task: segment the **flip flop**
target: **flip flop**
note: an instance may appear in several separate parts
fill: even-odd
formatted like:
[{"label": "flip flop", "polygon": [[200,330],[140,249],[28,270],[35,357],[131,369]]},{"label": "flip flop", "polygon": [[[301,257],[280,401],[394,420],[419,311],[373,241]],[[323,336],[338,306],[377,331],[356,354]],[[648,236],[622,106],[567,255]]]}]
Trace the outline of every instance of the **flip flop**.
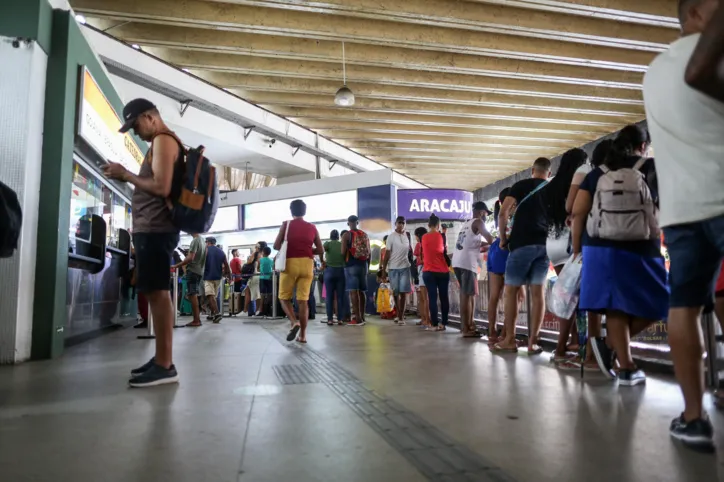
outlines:
[{"label": "flip flop", "polygon": [[296,339],[296,342],[299,343],[303,344],[307,344],[307,341],[306,340]]},{"label": "flip flop", "polygon": [[513,348],[503,348],[499,343],[495,343],[491,348],[492,353],[515,353],[519,352],[517,347]]},{"label": "flip flop", "polygon": [[466,333],[468,334],[463,334],[463,338],[481,338],[482,335],[478,333]]},{"label": "flip flop", "polygon": [[523,353],[529,356],[531,356],[538,355],[543,353],[543,349],[539,346],[534,347],[536,348],[526,350]]},{"label": "flip flop", "polygon": [[301,327],[298,323],[297,325],[293,326],[293,327],[289,332],[286,339],[290,342],[294,340]]},{"label": "flip flop", "polygon": [[199,322],[198,324],[193,322],[190,322],[182,326],[186,327],[197,328],[203,326],[202,323]]}]

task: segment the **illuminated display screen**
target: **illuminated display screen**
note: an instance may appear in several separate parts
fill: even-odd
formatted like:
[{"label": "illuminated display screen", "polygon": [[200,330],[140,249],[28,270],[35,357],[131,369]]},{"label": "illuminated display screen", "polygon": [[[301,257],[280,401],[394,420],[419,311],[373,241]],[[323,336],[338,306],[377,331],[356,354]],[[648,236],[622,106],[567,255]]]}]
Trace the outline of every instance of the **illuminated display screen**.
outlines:
[{"label": "illuminated display screen", "polygon": [[[345,220],[351,215],[357,215],[357,190],[339,192],[298,198],[303,200],[307,206],[307,211],[304,219],[309,222],[316,223],[327,221]],[[244,205],[244,230],[279,226],[285,221],[291,219],[290,204],[294,199],[287,199]]]}]

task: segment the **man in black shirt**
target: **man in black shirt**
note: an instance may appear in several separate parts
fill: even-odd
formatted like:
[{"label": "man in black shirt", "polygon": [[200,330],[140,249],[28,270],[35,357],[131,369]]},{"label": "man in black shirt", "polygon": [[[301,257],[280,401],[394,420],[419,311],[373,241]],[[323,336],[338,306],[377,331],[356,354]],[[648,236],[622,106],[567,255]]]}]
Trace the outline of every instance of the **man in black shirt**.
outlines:
[{"label": "man in black shirt", "polygon": [[[494,351],[516,352],[515,329],[518,312],[518,295],[522,285],[530,285],[532,312],[528,314],[531,318],[528,350],[530,354],[539,354],[543,350],[536,343],[544,314],[544,284],[546,280],[550,262],[546,252],[546,242],[549,230],[548,219],[544,198],[541,193],[548,181],[551,168],[551,160],[544,158],[538,158],[532,168],[532,177],[518,182],[512,187],[501,208],[499,218],[501,248],[510,250],[505,276],[505,316],[506,338],[494,346]],[[514,218],[510,220],[510,214],[515,211]],[[511,230],[507,232],[509,225]]]}]

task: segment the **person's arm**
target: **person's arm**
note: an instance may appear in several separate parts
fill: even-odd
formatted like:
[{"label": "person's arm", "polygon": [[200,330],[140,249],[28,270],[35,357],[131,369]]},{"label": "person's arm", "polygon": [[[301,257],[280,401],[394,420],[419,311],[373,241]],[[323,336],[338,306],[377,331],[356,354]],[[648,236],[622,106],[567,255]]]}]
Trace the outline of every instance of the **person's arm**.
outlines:
[{"label": "person's arm", "polygon": [[394,245],[393,238],[389,237],[386,246],[385,253],[381,261],[380,266],[380,271],[386,271],[387,266],[391,257],[391,251]]},{"label": "person's arm", "polygon": [[724,102],[724,74],[722,66],[724,62],[724,3],[720,5],[704,31],[690,60],[685,75],[686,82],[693,88],[720,101]]},{"label": "person's arm", "polygon": [[517,200],[513,197],[508,195],[505,199],[501,207],[499,215],[499,225],[500,247],[503,248],[507,245],[508,241],[506,232],[509,220],[510,214],[515,207]]},{"label": "person's arm", "polygon": [[315,247],[314,254],[321,256],[323,256],[324,252],[324,249],[322,245],[321,239],[318,232],[315,227],[315,232],[314,245]]},{"label": "person's arm", "polygon": [[222,263],[223,271],[224,275],[228,277],[229,276],[231,275],[231,270],[227,260],[226,256],[224,255]]},{"label": "person's arm", "polygon": [[348,232],[343,235],[341,239],[341,253],[343,258],[347,258],[346,257],[348,251],[349,239],[350,233]]},{"label": "person's arm", "polygon": [[471,229],[475,235],[481,234],[488,244],[492,244],[494,240],[493,236],[488,232],[482,220],[478,219],[472,223]]},{"label": "person's arm", "polygon": [[195,253],[190,250],[188,254],[183,261],[179,263],[172,266],[173,269],[177,269],[185,266],[191,263],[195,258]]},{"label": "person's arm", "polygon": [[587,174],[582,172],[578,172],[574,174],[574,175],[566,200],[566,213],[572,213],[574,203],[581,184],[585,178]]},{"label": "person's arm", "polygon": [[586,220],[592,208],[593,200],[591,193],[586,190],[580,189],[577,194],[573,207],[572,214],[572,247],[574,256],[582,252],[582,238],[584,233]]},{"label": "person's arm", "polygon": [[286,231],[286,222],[284,222],[281,226],[273,245],[274,249],[276,251],[280,250],[283,242]]},{"label": "person's arm", "polygon": [[120,164],[109,161],[104,168],[104,173],[107,177],[127,182],[133,185],[138,189],[159,197],[168,197],[171,191],[174,165],[179,155],[179,145],[175,139],[168,135],[160,135],[154,139],[152,146],[153,152],[153,159],[152,164],[153,176],[146,178],[142,178],[132,173]]}]

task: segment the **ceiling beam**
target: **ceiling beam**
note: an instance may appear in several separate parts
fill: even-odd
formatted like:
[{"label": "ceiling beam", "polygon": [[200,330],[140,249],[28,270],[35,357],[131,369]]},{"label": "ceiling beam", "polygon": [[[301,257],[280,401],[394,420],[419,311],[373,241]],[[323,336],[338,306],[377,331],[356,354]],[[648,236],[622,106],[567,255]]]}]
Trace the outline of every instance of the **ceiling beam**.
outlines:
[{"label": "ceiling beam", "polygon": [[538,155],[524,157],[522,156],[516,156],[508,157],[508,153],[503,153],[501,157],[489,157],[497,155],[492,153],[488,156],[477,156],[469,154],[457,156],[435,154],[429,155],[421,155],[413,154],[407,155],[403,153],[394,153],[394,155],[383,155],[379,154],[369,155],[374,159],[379,159],[381,163],[388,163],[403,162],[414,163],[422,167],[429,163],[437,164],[441,162],[452,163],[450,162],[459,163],[464,166],[469,163],[486,164],[492,163],[504,165],[531,165]]},{"label": "ceiling beam", "polygon": [[[519,96],[504,94],[465,92],[417,87],[381,86],[369,83],[347,82],[347,86],[352,90],[357,98],[364,98],[386,100],[400,100],[498,107],[543,109],[547,111],[608,114],[645,116],[644,105],[605,104],[606,103],[564,99],[552,99],[543,97]],[[250,92],[275,92],[301,94],[332,95],[341,87],[341,81],[325,81],[266,76],[240,75],[235,74],[238,78],[232,87],[222,84],[217,85],[228,89],[242,97],[247,98]],[[213,75],[202,72],[195,72],[201,77],[211,81],[215,79]]]},{"label": "ceiling beam", "polygon": [[338,136],[336,132],[328,136],[347,146],[362,147],[386,147],[409,148],[416,146],[428,146],[432,148],[436,146],[498,147],[513,148],[529,150],[559,148],[563,149],[573,143],[559,140],[521,139],[510,138],[504,139],[494,137],[488,138],[466,138],[400,134],[394,135],[358,134],[352,137],[347,137],[342,133]]},{"label": "ceiling beam", "polygon": [[634,25],[591,16],[585,17],[490,4],[466,2],[453,2],[442,0],[386,0],[383,4],[377,0],[318,0],[311,2],[280,0],[215,0],[229,3],[274,8],[406,23],[411,23],[477,31],[509,34],[621,47],[636,47],[645,49],[662,50],[678,37],[678,31],[668,27]]},{"label": "ceiling beam", "polygon": [[387,112],[373,112],[345,109],[293,107],[276,106],[274,110],[277,114],[306,123],[307,119],[314,119],[333,122],[338,121],[373,122],[387,123],[393,125],[409,125],[459,127],[467,128],[491,127],[520,129],[521,132],[526,131],[540,132],[547,130],[555,130],[559,132],[586,132],[597,133],[601,136],[611,133],[611,125],[575,125],[564,123],[543,121],[532,124],[524,120],[495,117],[491,118],[476,118],[457,116],[428,115]]},{"label": "ceiling beam", "polygon": [[653,52],[544,39],[531,39],[517,36],[422,25],[338,16],[321,15],[313,12],[296,12],[292,15],[278,9],[193,0],[178,1],[174,0],[128,0],[121,2],[114,0],[74,0],[73,5],[76,12],[128,21],[137,21],[186,26],[200,26],[217,29],[372,44],[387,45],[516,59],[637,71],[642,73],[655,56]]},{"label": "ceiling beam", "polygon": [[[519,60],[396,47],[386,45],[346,44],[345,51],[349,79],[360,81],[404,82],[443,88],[458,86],[462,90],[493,89],[502,91],[544,93],[552,95],[632,99],[640,102],[643,73],[583,66]],[[152,53],[174,64],[185,67],[246,73],[271,72],[265,75],[297,76],[338,80],[342,78],[341,42],[266,35],[226,32],[221,36],[217,30],[131,23],[112,30],[113,34],[129,42],[141,45]],[[531,80],[546,83],[539,85],[531,85]],[[245,56],[238,58],[229,52]],[[258,57],[257,61],[248,56]]]}]

